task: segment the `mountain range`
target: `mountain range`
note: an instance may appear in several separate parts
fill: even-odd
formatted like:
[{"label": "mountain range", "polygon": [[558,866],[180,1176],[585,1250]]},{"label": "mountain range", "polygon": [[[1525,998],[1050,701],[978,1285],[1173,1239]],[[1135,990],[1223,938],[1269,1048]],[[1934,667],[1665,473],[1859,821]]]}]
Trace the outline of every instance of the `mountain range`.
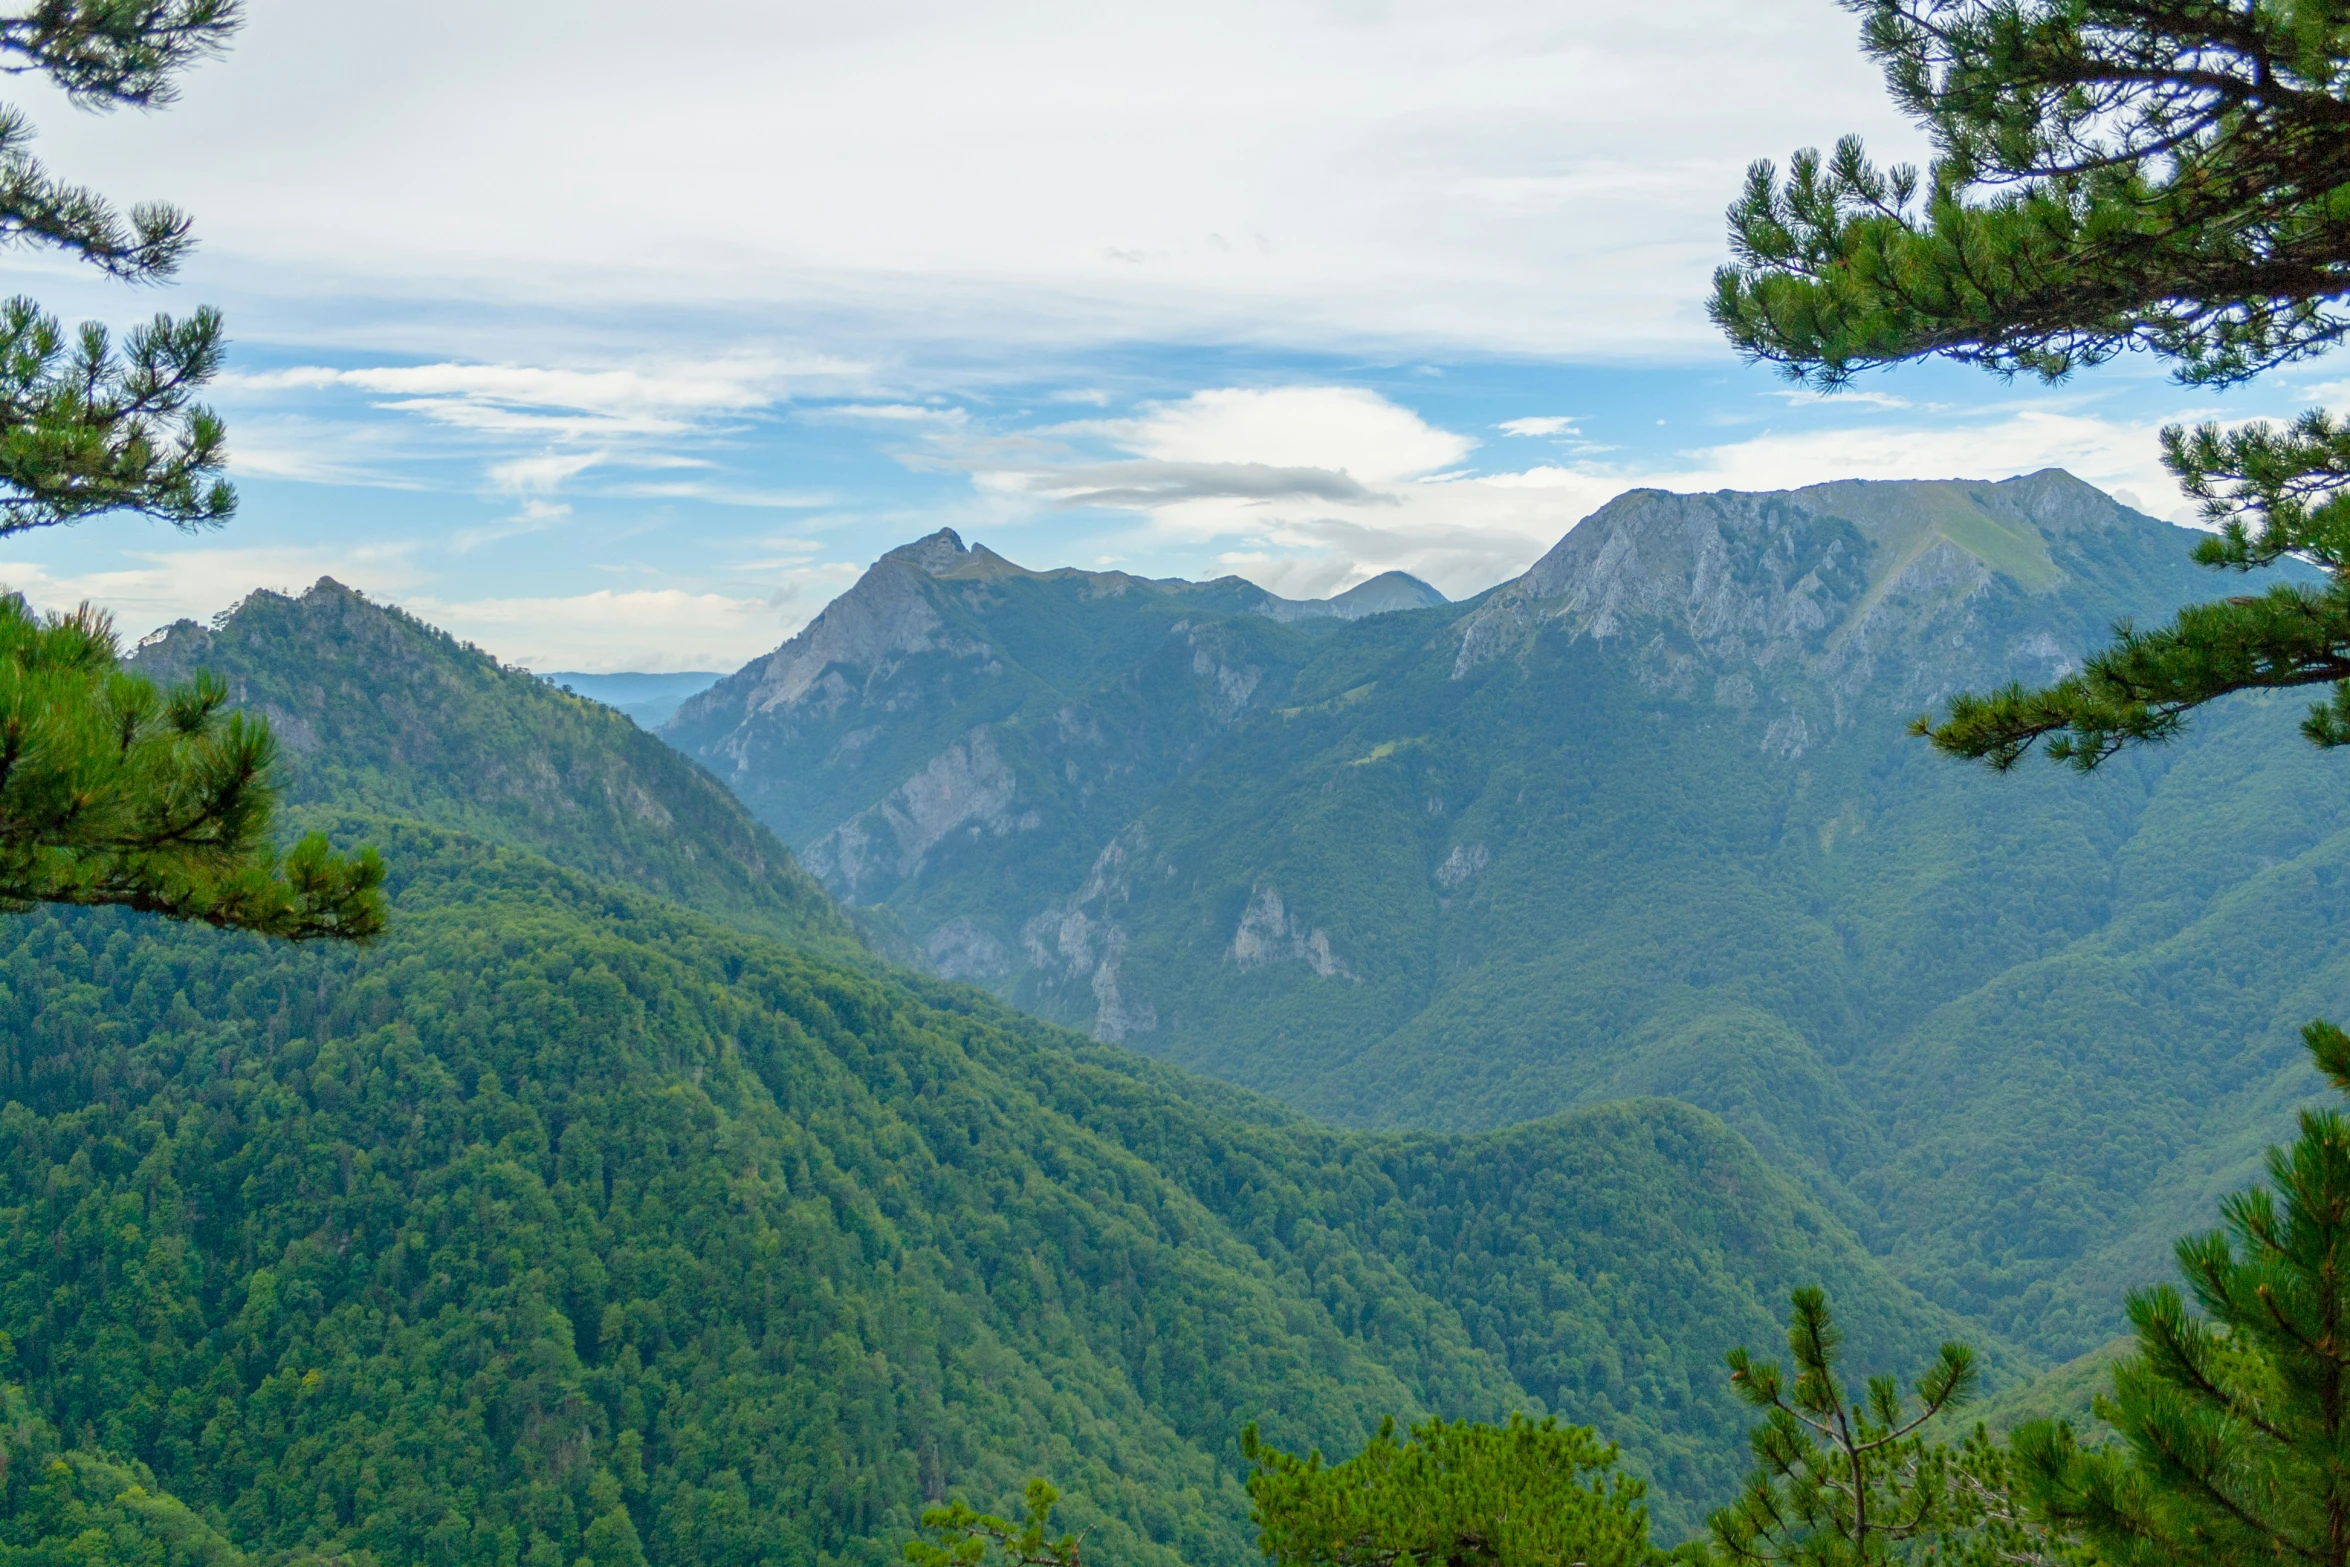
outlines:
[{"label": "mountain range", "polygon": [[278,732],[289,828],[379,845],[391,867],[392,927],[368,948],[295,948],[113,912],[45,910],[0,922],[0,1542],[47,1517],[129,1560],[212,1566],[350,1558],[511,1567],[885,1563],[942,1495],[999,1507],[1046,1473],[1102,1563],[1242,1563],[1253,1556],[1236,1434],[1351,1452],[1387,1417],[1554,1412],[1620,1440],[1669,1542],[1734,1490],[1746,1452],[1721,1353],[1772,1344],[1789,1288],[1825,1283],[1865,1370],[1908,1370],[1950,1336],[1985,1351],[1998,1423],[2082,1403],[2127,1286],[2164,1276],[2169,1237],[2204,1219],[2311,1090],[2291,1030],[2345,1002],[2342,790],[2278,701],[2241,700],[2087,778],[2042,767],[1994,778],[1932,756],[1903,724],[1956,689],[2057,673],[2115,622],[2211,593],[2183,534],[2052,472],[1998,484],[1833,485],[1775,495],[1633,493],[1584,521],[1525,576],[1458,605],[1399,575],[1327,601],[1285,601],[1248,584],[1025,570],[946,533],[893,552],[786,647],[689,699],[658,737],[585,692],[561,689],[330,581],[150,637],[133,666],[166,679],[209,667]]},{"label": "mountain range", "polygon": [[2037,765],[1994,777],[1935,756],[1905,725],[1957,691],[2057,676],[2120,621],[2154,619],[2216,587],[2188,558],[2193,537],[2055,470],[2002,482],[1837,483],[1775,494],[1631,492],[1579,523],[1525,575],[1460,605],[1412,594],[1356,618],[1294,615],[1242,582],[1155,582],[1113,572],[1029,571],[945,532],[892,552],[792,641],[687,702],[661,733],[732,787],[874,935],[941,976],[981,983],[1021,1007],[1344,1125],[1475,1132],[1645,1093],[1709,1108],[1842,1219],[1899,1277],[1950,1310],[2053,1360],[2091,1351],[2115,1330],[2122,1291],[2166,1271],[2169,1238],[2204,1220],[2313,1084],[2293,1042],[2299,1022],[2350,1002],[2340,765],[2300,741],[2285,700],[2241,699],[2199,718],[2185,738],[2082,776]]},{"label": "mountain range", "polygon": [[[44,1517],[31,1488],[60,1487],[128,1561],[365,1559],[521,1567],[894,1561],[924,1502],[952,1493],[1001,1507],[1030,1473],[1053,1476],[1101,1562],[1242,1563],[1253,1555],[1236,1436],[1253,1419],[1277,1442],[1351,1451],[1389,1414],[1494,1417],[1515,1407],[1597,1424],[1655,1484],[1660,1531],[1675,1538],[1736,1486],[1745,1424],[1719,1363],[1731,1343],[1768,1344],[1790,1287],[1827,1283],[1868,1366],[1907,1366],[1949,1335],[1972,1335],[2011,1381],[2036,1359],[1905,1287],[1832,1208],[1704,1108],[1642,1095],[1486,1130],[1337,1130],[1264,1097],[1022,1014],[979,987],[900,969],[869,950],[783,845],[704,772],[618,714],[325,581],[150,638],[133,667],[166,678],[207,666],[281,736],[289,828],[379,845],[392,871],[390,931],[365,949],[292,947],[110,911],[39,910],[0,925],[0,1520]],[[1236,625],[1401,624],[1410,612]]]}]

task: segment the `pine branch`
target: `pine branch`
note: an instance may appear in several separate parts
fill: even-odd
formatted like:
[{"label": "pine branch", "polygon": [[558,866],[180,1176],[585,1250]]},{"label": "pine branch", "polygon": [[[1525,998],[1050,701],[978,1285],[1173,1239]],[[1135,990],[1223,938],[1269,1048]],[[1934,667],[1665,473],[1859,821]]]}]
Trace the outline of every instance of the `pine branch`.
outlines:
[{"label": "pine branch", "polygon": [[87,324],[70,345],[57,319],[22,297],[0,303],[0,535],[115,511],[131,511],[187,529],[218,525],[235,511],[235,490],[220,474],[227,460],[224,426],[193,394],[216,371],[223,353],[219,315],[207,308],[180,322],[161,316],[127,334],[118,352],[102,328]]},{"label": "pine branch", "polygon": [[0,55],[9,70],[42,72],[81,102],[102,106],[165,106],[176,98],[175,76],[189,65],[221,51],[242,20],[242,0],[43,0],[0,17]]},{"label": "pine branch", "polygon": [[248,715],[225,713],[226,689],[206,678],[165,692],[118,668],[112,626],[92,610],[42,620],[15,598],[0,599],[0,909],[19,911],[44,903],[118,906],[290,939],[366,939],[384,926],[383,866],[371,849],[345,859],[314,834],[281,858],[269,840],[275,800],[265,781],[276,751],[266,724]]}]

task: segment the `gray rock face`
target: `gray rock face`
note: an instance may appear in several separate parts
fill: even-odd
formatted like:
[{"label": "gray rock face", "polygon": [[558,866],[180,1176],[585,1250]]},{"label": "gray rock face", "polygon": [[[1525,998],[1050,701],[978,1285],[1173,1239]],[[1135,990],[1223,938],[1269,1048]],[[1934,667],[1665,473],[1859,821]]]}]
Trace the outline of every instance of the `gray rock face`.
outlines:
[{"label": "gray rock face", "polygon": [[1274,886],[1261,884],[1254,888],[1227,950],[1235,964],[1245,971],[1289,961],[1303,962],[1319,978],[1358,978],[1334,952],[1327,930],[1311,928],[1285,908],[1282,897]]},{"label": "gray rock face", "polygon": [[1065,905],[1046,909],[1024,923],[1021,940],[1035,982],[1050,992],[1081,991],[1092,1002],[1090,1025],[1096,1036],[1117,1044],[1156,1030],[1157,1011],[1136,993],[1124,975],[1122,959],[1130,938],[1115,913],[1132,900],[1132,871],[1150,849],[1149,836],[1138,824],[1117,835],[1098,855],[1084,884]]},{"label": "gray rock face", "polygon": [[2044,680],[2065,672],[2067,654],[2045,625],[2019,625],[2026,600],[2054,592],[2069,579],[2057,555],[2147,523],[2091,487],[2054,470],[2004,482],[1878,483],[1847,481],[1772,494],[1631,492],[1586,518],[1532,568],[1458,623],[1454,678],[1523,650],[1538,627],[1624,646],[1652,690],[1744,708],[1753,701],[1756,677],[1805,680],[1827,699],[1825,715],[1785,715],[1772,729],[1765,748],[1796,755],[1819,722],[1841,723],[1844,702],[1865,687],[1897,689],[1901,700],[1923,707],[1984,678]]},{"label": "gray rock face", "polygon": [[[944,635],[943,621],[923,589],[926,581],[971,559],[952,530],[945,530],[888,553],[848,592],[778,650],[683,704],[673,724],[686,729],[723,714],[741,717],[804,706],[826,713],[838,710],[852,694],[844,669],[878,670],[913,655],[940,651],[959,656],[983,656],[986,647],[968,639]],[[718,754],[744,763],[749,752],[740,741],[720,744]]]},{"label": "gray rock face", "polygon": [[999,978],[1010,970],[1010,957],[1000,941],[967,916],[946,923],[933,932],[924,945],[924,954],[932,971],[941,978],[984,983]]},{"label": "gray rock face", "polygon": [[808,847],[803,862],[839,894],[852,901],[886,872],[892,882],[913,876],[933,847],[958,830],[1001,837],[1040,826],[1041,818],[1035,810],[1016,812],[1019,784],[1004,762],[991,730],[983,725],[945,749],[877,806],[857,815]]},{"label": "gray rock face", "polygon": [[1434,873],[1437,884],[1447,892],[1455,891],[1475,880],[1490,864],[1490,854],[1483,843],[1456,844]]}]

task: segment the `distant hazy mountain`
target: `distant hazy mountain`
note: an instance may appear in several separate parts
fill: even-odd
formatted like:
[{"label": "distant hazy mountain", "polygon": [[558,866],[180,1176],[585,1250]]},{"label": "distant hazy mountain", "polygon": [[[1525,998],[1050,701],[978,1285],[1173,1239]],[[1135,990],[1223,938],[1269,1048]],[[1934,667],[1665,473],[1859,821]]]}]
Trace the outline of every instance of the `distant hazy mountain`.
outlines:
[{"label": "distant hazy mountain", "polygon": [[[945,530],[885,555],[854,587],[783,647],[686,702],[663,734],[726,780],[759,816],[797,844],[850,901],[894,905],[927,936],[968,910],[932,918],[916,888],[941,881],[944,858],[954,860],[993,915],[1006,915],[1000,876],[1015,881],[1014,896],[1050,897],[1081,880],[1106,840],[1266,696],[1264,669],[1292,667],[1329,630],[1384,619],[1390,610],[1444,604],[1433,588],[1393,572],[1328,601],[1288,601],[1236,577],[1196,584],[1072,570],[1030,572]],[[942,973],[981,973],[948,960]]]},{"label": "distant hazy mountain", "polygon": [[1777,494],[1628,494],[1578,525],[1526,575],[1470,603],[1343,619],[1278,619],[1240,587],[1022,570],[943,535],[891,554],[794,641],[688,703],[664,733],[714,769],[845,899],[889,910],[939,973],[974,979],[1047,1014],[1354,1124],[1483,1128],[1638,1091],[1707,1105],[1820,1190],[1909,1278],[1949,1305],[2057,1354],[2102,1342],[2127,1284],[2165,1271],[2167,1238],[2197,1220],[2305,1087],[2291,1032],[2309,1014],[2350,1009],[2350,926],[2315,916],[2350,907],[2350,774],[2298,740],[2290,701],[2241,700],[2199,719],[2188,739],[2082,777],[2036,765],[2004,778],[1939,758],[1903,732],[1908,719],[1960,688],[2057,675],[2120,618],[2153,618],[2225,586],[2189,563],[2190,537],[2053,470],[2001,483],[1842,483]]},{"label": "distant hazy mountain", "polygon": [[723,677],[720,672],[698,671],[659,673],[624,672],[600,674],[557,671],[541,675],[550,683],[623,712],[644,728],[653,729],[668,721],[684,700],[704,690]]}]

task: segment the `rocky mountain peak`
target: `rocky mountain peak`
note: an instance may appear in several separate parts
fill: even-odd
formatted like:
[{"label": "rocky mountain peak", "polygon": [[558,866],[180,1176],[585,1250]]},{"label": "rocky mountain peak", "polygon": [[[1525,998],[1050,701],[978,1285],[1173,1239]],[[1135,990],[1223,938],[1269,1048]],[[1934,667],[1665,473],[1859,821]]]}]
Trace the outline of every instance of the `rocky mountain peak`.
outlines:
[{"label": "rocky mountain peak", "polygon": [[328,636],[350,646],[378,651],[398,639],[421,634],[455,648],[468,645],[424,625],[402,610],[376,603],[330,576],[322,576],[298,595],[262,588],[253,591],[207,625],[184,618],[141,638],[132,658],[141,671],[166,679],[181,679],[198,667],[217,639],[252,635],[264,625],[282,632],[291,627],[305,637]]},{"label": "rocky mountain peak", "polygon": [[1835,665],[1868,664],[1888,639],[1917,639],[1931,623],[1974,616],[1986,597],[2041,598],[2069,580],[2057,556],[2107,535],[2165,529],[2060,469],[1999,481],[1843,481],[1780,493],[1630,491],[1584,519],[1526,573],[1461,623],[1456,675],[1518,647],[1536,626],[1556,623],[1577,637],[1670,643],[1716,660],[1741,658],[1766,667],[1824,660]]},{"label": "rocky mountain peak", "polygon": [[903,562],[934,576],[947,574],[968,562],[972,553],[952,528],[941,528],[932,534],[888,551],[877,564]]}]

